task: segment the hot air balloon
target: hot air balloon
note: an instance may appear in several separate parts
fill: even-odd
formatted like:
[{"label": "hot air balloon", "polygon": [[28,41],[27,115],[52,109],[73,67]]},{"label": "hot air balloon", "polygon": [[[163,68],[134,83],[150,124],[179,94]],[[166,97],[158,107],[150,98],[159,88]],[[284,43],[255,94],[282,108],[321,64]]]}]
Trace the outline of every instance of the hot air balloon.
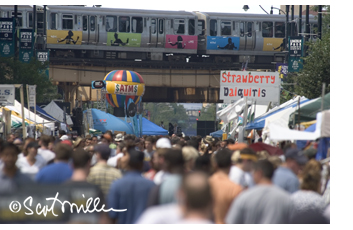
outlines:
[{"label": "hot air balloon", "polygon": [[113,70],[106,75],[104,80],[106,84],[106,88],[105,86],[107,92],[106,97],[107,102],[114,107],[122,108],[126,107],[130,98],[137,104],[141,100],[145,90],[145,84],[143,78],[137,72],[125,70]]}]

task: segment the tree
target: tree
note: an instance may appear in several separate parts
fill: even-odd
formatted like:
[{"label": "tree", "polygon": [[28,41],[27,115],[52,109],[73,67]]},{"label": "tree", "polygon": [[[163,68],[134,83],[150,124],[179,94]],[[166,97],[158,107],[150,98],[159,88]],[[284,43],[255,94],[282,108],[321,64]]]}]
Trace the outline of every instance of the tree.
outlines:
[{"label": "tree", "polygon": [[[287,87],[288,91],[294,92],[296,94],[304,96],[310,99],[316,98],[322,96],[322,84],[326,83],[325,94],[330,92],[330,13],[330,6],[325,6],[322,8],[326,9],[326,13],[322,16],[322,32],[321,41],[319,38],[315,41],[310,41],[305,45],[308,45],[308,55],[302,58],[303,63],[304,63],[302,71],[296,74],[292,73],[288,80],[289,82],[296,83],[294,87]],[[312,8],[317,11],[317,7]],[[315,34],[318,31],[314,31]]]},{"label": "tree", "polygon": [[201,116],[199,117],[199,121],[215,121],[216,119],[216,104],[210,104],[209,107],[205,108],[204,106],[201,110]]},{"label": "tree", "polygon": [[[48,63],[43,64],[33,58],[30,63],[24,63],[14,59],[10,58],[0,58],[0,84],[23,84],[24,88],[24,96],[25,104],[27,100],[26,84],[31,85],[37,85],[36,90],[36,103],[44,103],[49,102],[53,99],[58,99],[62,96],[57,93],[57,86],[52,84],[52,83],[47,77],[44,72]],[[17,89],[15,96],[16,100],[20,101],[20,94]]]}]

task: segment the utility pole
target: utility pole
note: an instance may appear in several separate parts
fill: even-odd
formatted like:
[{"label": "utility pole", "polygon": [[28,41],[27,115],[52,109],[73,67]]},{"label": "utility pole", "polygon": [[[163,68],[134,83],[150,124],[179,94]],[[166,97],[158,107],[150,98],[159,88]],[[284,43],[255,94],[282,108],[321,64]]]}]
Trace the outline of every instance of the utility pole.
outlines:
[{"label": "utility pole", "polygon": [[289,20],[289,5],[286,5],[286,34],[285,45],[285,49],[288,50],[287,45],[288,47],[288,39],[289,33],[290,29],[289,31],[290,26],[288,22]]},{"label": "utility pole", "polygon": [[322,31],[322,5],[319,5],[318,8],[318,25],[319,23],[318,28],[318,37],[321,41]]},{"label": "utility pole", "polygon": [[16,4],[14,7],[14,19],[15,17],[14,23],[13,25],[15,29],[14,38],[14,55],[16,61],[18,57],[18,53],[17,40],[18,40],[17,35],[17,21],[18,11],[18,7]]},{"label": "utility pole", "polygon": [[[306,19],[305,26],[306,24],[305,33],[305,43],[308,42],[310,36],[309,32],[310,33],[309,15],[309,5],[306,5]],[[307,45],[304,46],[305,48],[304,56],[307,56],[307,49],[308,49]]]},{"label": "utility pole", "polygon": [[302,36],[301,34],[302,32],[302,5],[300,5],[299,8],[299,35]]},{"label": "utility pole", "polygon": [[295,28],[294,19],[294,5],[292,5],[291,8],[291,36],[295,36],[295,35],[294,32],[295,34],[294,26]]}]

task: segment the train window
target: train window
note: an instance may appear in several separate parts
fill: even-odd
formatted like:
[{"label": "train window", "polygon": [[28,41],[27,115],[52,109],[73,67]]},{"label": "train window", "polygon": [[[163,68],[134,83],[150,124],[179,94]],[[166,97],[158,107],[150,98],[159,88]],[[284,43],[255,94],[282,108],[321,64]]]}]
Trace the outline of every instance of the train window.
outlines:
[{"label": "train window", "polygon": [[96,17],[94,16],[90,16],[90,31],[95,31],[96,21]]},{"label": "train window", "polygon": [[152,34],[156,34],[156,19],[151,19],[151,32]]},{"label": "train window", "polygon": [[283,22],[275,22],[275,37],[278,38],[284,38],[285,36],[285,23]]},{"label": "train window", "polygon": [[212,19],[211,21],[210,19],[210,36],[217,36],[217,20]]},{"label": "train window", "polygon": [[163,19],[159,19],[159,34],[163,34],[164,32],[164,20]]},{"label": "train window", "polygon": [[185,32],[185,23],[184,19],[175,19],[174,22],[174,33],[177,34],[184,34]]},{"label": "train window", "polygon": [[143,29],[143,22],[142,17],[132,17],[132,31],[130,32],[137,33],[142,33]]},{"label": "train window", "polygon": [[265,37],[273,37],[273,22],[263,22],[262,25],[262,36]]},{"label": "train window", "polygon": [[129,17],[123,16],[125,17],[119,17],[119,32],[130,32],[130,17]]},{"label": "train window", "polygon": [[106,32],[116,32],[117,30],[117,17],[115,16],[107,16],[106,19]]},{"label": "train window", "polygon": [[51,27],[49,27],[53,30],[56,30],[57,29],[56,24],[56,18],[57,14],[55,13],[51,13],[50,15],[51,23]]},{"label": "train window", "polygon": [[31,12],[27,12],[27,26],[28,28],[32,28],[33,26],[33,13]]},{"label": "train window", "polygon": [[73,29],[73,16],[71,15],[64,15],[66,14],[62,15],[62,29]]},{"label": "train window", "polygon": [[205,33],[204,34],[205,26],[205,21],[203,20],[199,20],[198,23],[198,27],[199,35],[204,35]]},{"label": "train window", "polygon": [[193,19],[189,19],[188,25],[188,29],[189,35],[195,35],[195,20]]},{"label": "train window", "polygon": [[88,26],[87,21],[87,16],[83,16],[83,20],[82,24],[83,28],[82,27],[83,31],[87,31],[87,26],[88,28],[87,24]]},{"label": "train window", "polygon": [[222,19],[221,24],[221,35],[231,35],[231,21],[223,21]]},{"label": "train window", "polygon": [[[16,24],[17,22],[17,27],[22,27],[23,25],[23,23],[22,12],[17,12],[17,19]],[[12,17],[14,17],[14,11],[12,11]]]},{"label": "train window", "polygon": [[240,37],[244,37],[244,24],[246,23],[242,22],[241,22],[239,23],[240,27]]},{"label": "train window", "polygon": [[248,22],[247,25],[247,36],[250,37],[252,36],[253,27],[253,23],[252,22]]}]

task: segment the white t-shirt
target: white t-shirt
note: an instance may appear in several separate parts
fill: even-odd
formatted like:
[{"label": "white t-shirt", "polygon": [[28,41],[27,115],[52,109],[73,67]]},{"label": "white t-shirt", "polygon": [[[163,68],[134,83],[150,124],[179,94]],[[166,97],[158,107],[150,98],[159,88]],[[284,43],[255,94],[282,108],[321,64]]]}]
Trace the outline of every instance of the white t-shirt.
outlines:
[{"label": "white t-shirt", "polygon": [[169,173],[166,172],[162,170],[161,170],[157,172],[154,177],[154,180],[153,180],[156,185],[158,185],[162,183],[165,178]]},{"label": "white t-shirt", "polygon": [[137,221],[136,224],[174,224],[182,219],[182,214],[178,204],[172,203],[168,203],[170,204],[167,204],[155,206],[150,207],[143,212]]},{"label": "white t-shirt", "polygon": [[36,175],[39,171],[39,170],[45,166],[46,166],[47,162],[45,160],[41,155],[37,155],[35,158],[36,160],[34,164],[32,165],[29,164],[26,157],[23,156],[18,158],[16,165],[20,170],[22,173],[27,175],[32,179],[34,180]]},{"label": "white t-shirt", "polygon": [[54,152],[50,151],[51,150],[43,149],[39,148],[38,150],[38,154],[42,156],[46,162],[47,163],[55,158],[55,156],[56,156]]},{"label": "white t-shirt", "polygon": [[229,174],[229,179],[235,183],[242,186],[244,188],[249,188],[255,185],[254,184],[251,174],[247,172],[245,172],[241,169],[239,167],[232,165]]},{"label": "white t-shirt", "polygon": [[118,153],[117,155],[108,159],[107,163],[109,166],[116,167],[117,165],[117,160],[122,157],[123,157],[123,153]]}]

